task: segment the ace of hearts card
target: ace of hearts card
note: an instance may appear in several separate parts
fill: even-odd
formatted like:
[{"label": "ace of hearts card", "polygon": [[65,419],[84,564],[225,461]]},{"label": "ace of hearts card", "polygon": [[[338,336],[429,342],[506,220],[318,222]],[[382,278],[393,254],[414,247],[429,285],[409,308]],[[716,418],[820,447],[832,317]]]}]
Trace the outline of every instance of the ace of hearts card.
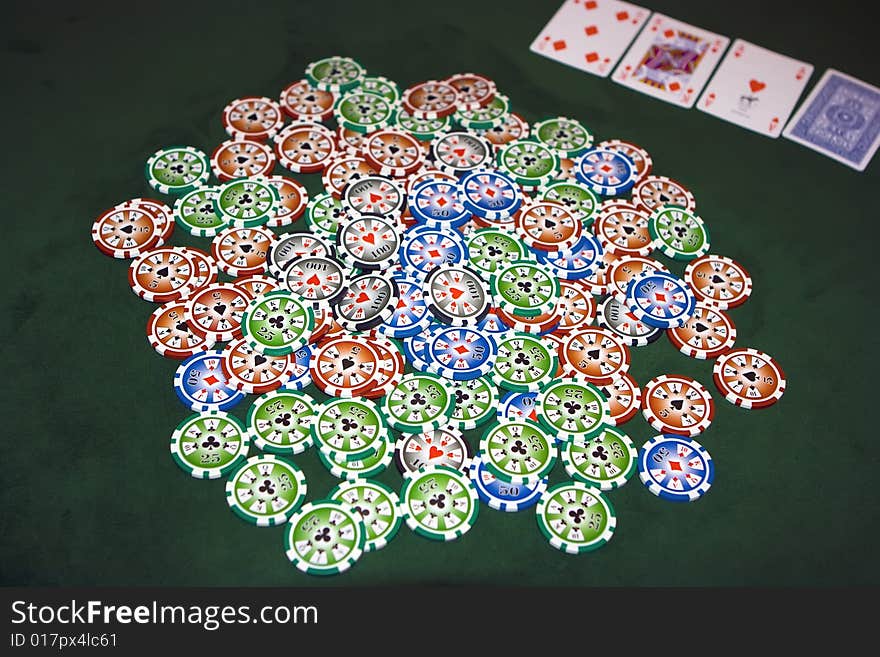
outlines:
[{"label": "ace of hearts card", "polygon": [[614,81],[638,91],[685,108],[692,107],[729,43],[729,37],[716,34],[660,14],[654,14],[647,25],[618,65],[612,77]]},{"label": "ace of hearts card", "polygon": [[761,134],[775,138],[779,136],[814,70],[812,65],[757,46],[738,38],[734,43],[727,55],[703,93],[697,105],[698,109]]}]

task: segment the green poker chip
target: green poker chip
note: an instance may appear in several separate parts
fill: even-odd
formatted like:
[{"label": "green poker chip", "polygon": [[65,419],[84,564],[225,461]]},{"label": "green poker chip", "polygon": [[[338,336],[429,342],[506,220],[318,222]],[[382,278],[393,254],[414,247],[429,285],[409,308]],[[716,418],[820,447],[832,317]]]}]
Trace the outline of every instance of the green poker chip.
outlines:
[{"label": "green poker chip", "polygon": [[446,380],[453,395],[454,401],[450,423],[465,431],[477,428],[496,416],[497,411],[496,404],[498,398],[496,388],[487,376],[474,379],[460,381]]},{"label": "green poker chip", "polygon": [[295,455],[303,452],[313,445],[313,438],[309,428],[315,413],[316,403],[309,394],[279,389],[260,396],[249,409],[247,419],[249,437],[256,447],[266,452],[284,455]]},{"label": "green poker chip", "polygon": [[340,200],[329,193],[321,193],[311,199],[307,207],[306,216],[306,221],[311,232],[318,236],[335,241],[339,226],[349,217]]},{"label": "green poker chip", "polygon": [[365,77],[365,69],[356,61],[347,57],[334,56],[310,63],[306,69],[305,75],[310,84],[320,90],[334,92],[345,92],[358,86]]},{"label": "green poker chip", "polygon": [[238,228],[247,228],[259,226],[265,224],[276,215],[280,202],[279,191],[265,178],[254,177],[235,179],[220,186],[217,193],[214,197],[214,209],[224,222]]},{"label": "green poker chip", "polygon": [[510,111],[509,99],[501,94],[496,94],[492,101],[484,107],[470,110],[457,110],[453,116],[456,123],[467,130],[486,130],[498,127],[504,124]]},{"label": "green poker chip", "polygon": [[203,186],[186,193],[175,201],[173,212],[176,224],[191,234],[198,237],[213,237],[229,225],[224,218],[215,210],[214,201],[217,196],[219,187],[214,186]]},{"label": "green poker chip", "polygon": [[523,242],[514,235],[504,230],[495,228],[482,228],[472,232],[468,237],[466,245],[469,256],[469,264],[475,268],[487,274],[493,274],[503,265],[512,261],[517,261],[527,258],[529,253]]},{"label": "green poker chip", "polygon": [[491,291],[499,307],[511,314],[523,317],[534,317],[551,312],[556,306],[560,293],[559,281],[547,267],[530,260],[517,260],[503,265],[490,276]]},{"label": "green poker chip", "polygon": [[497,355],[491,375],[493,382],[503,389],[519,392],[535,392],[552,379],[558,368],[558,357],[553,346],[537,335],[512,331],[494,337],[497,347]]},{"label": "green poker chip", "polygon": [[582,482],[564,482],[548,489],[541,497],[536,509],[536,515],[539,528],[552,546],[569,554],[579,554],[596,550],[611,540],[616,526],[616,517],[612,506],[602,493]]},{"label": "green poker chip", "polygon": [[293,353],[303,347],[309,342],[315,322],[312,307],[295,294],[285,290],[276,290],[259,295],[251,301],[242,315],[241,326],[243,335],[248,344],[256,351],[266,355],[279,356]]},{"label": "green poker chip", "polygon": [[365,77],[361,82],[359,89],[362,91],[380,95],[393,105],[399,102],[401,96],[399,86],[393,81],[381,76]]},{"label": "green poker chip", "polygon": [[506,173],[523,186],[538,187],[545,185],[556,175],[559,165],[559,158],[552,149],[545,144],[529,139],[512,141],[499,150],[497,156],[497,162],[502,172]]},{"label": "green poker chip", "polygon": [[402,513],[407,526],[416,533],[428,539],[439,541],[452,541],[460,537],[472,528],[476,521],[479,511],[479,503],[476,489],[468,476],[454,469],[444,466],[429,466],[414,474],[404,482],[400,495]]},{"label": "green poker chip", "polygon": [[710,248],[710,241],[708,228],[701,217],[683,208],[675,206],[662,206],[652,213],[649,222],[649,231],[654,243],[655,247],[668,257],[678,260],[692,260],[707,254]]},{"label": "green poker chip", "polygon": [[388,423],[396,430],[409,433],[418,433],[437,429],[448,424],[453,411],[455,398],[447,383],[438,376],[426,373],[415,373],[403,376],[398,384],[385,396],[383,410]]},{"label": "green poker chip", "polygon": [[567,378],[547,383],[541,389],[535,400],[535,410],[539,424],[556,436],[558,440],[572,441],[578,444],[583,444],[601,432],[604,424],[609,424],[611,420],[610,408],[606,397],[596,386],[580,378]]},{"label": "green poker chip", "polygon": [[532,135],[539,141],[551,148],[560,158],[574,158],[592,146],[594,137],[579,121],[565,117],[558,117],[545,120],[532,125]]},{"label": "green poker chip", "polygon": [[383,549],[397,534],[403,521],[398,494],[380,482],[366,479],[356,479],[340,483],[327,495],[331,500],[343,502],[360,514],[366,534],[365,551],[369,552]]},{"label": "green poker chip", "polygon": [[382,443],[390,442],[388,430],[376,405],[368,399],[333,399],[319,406],[311,426],[312,435],[322,453],[333,461],[347,462],[360,460],[375,454]]},{"label": "green poker chip", "polygon": [[160,193],[177,195],[185,193],[207,184],[211,173],[210,161],[205,153],[198,149],[188,146],[179,146],[162,149],[153,154],[146,163],[146,178],[151,187]]},{"label": "green poker chip", "polygon": [[306,477],[297,466],[274,455],[260,455],[248,458],[226,483],[227,502],[235,514],[244,520],[258,526],[273,526],[286,523],[304,501],[307,493]]},{"label": "green poker chip", "polygon": [[339,98],[334,108],[334,112],[337,122],[346,129],[363,134],[372,132],[389,127],[395,122],[395,104],[379,94],[356,90]]},{"label": "green poker chip", "polygon": [[620,431],[606,426],[601,428],[598,434],[584,444],[569,442],[562,447],[560,457],[569,476],[590,486],[606,491],[621,487],[630,479],[637,469],[637,450],[628,436]]},{"label": "green poker chip", "polygon": [[319,450],[319,459],[333,476],[342,479],[351,480],[351,479],[372,477],[382,473],[392,462],[394,455],[394,449],[389,440],[384,439],[377,442],[374,453],[360,459],[347,461],[343,459],[331,457]]},{"label": "green poker chip", "polygon": [[502,420],[497,424],[489,427],[480,441],[480,457],[488,471],[499,479],[512,484],[535,484],[549,474],[556,462],[557,451],[552,439],[545,434],[538,424],[527,420]]},{"label": "green poker chip", "polygon": [[585,228],[590,228],[598,216],[600,203],[594,192],[580,182],[574,181],[554,181],[540,188],[537,200],[545,200],[558,202],[568,209],[574,216],[580,220]]},{"label": "green poker chip", "polygon": [[396,123],[397,127],[410,134],[420,141],[430,141],[439,135],[449,130],[450,124],[450,116],[431,119],[414,117],[401,107],[396,114]]},{"label": "green poker chip", "polygon": [[199,479],[216,479],[231,473],[246,458],[249,446],[249,438],[245,428],[239,419],[232,415],[218,411],[208,411],[189,416],[178,425],[171,437],[170,450],[174,460],[180,468]]},{"label": "green poker chip", "polygon": [[290,520],[284,539],[286,556],[297,569],[308,574],[322,576],[342,573],[351,568],[363,554],[365,548],[366,532],[360,514],[346,503],[336,500],[319,500],[304,505]]}]

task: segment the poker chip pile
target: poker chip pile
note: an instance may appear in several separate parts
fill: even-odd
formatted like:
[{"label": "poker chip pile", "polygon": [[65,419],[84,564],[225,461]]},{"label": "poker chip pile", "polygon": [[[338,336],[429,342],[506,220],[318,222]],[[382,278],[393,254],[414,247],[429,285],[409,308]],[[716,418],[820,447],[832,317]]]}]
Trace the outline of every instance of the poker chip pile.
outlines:
[{"label": "poker chip pile", "polygon": [[[428,539],[454,541],[475,525],[481,503],[506,513],[532,509],[549,544],[570,554],[592,551],[611,540],[618,520],[607,493],[627,483],[636,471],[649,492],[672,502],[694,502],[711,488],[715,467],[708,451],[693,439],[711,426],[715,404],[707,387],[690,377],[667,373],[639,386],[628,373],[633,352],[665,335],[673,347],[695,359],[714,359],[714,384],[727,401],[746,408],[767,407],[782,397],[786,381],[778,362],[759,350],[736,346],[736,330],[726,311],[747,301],[753,285],[746,269],[730,258],[711,254],[708,229],[688,188],[657,174],[647,151],[619,139],[600,142],[575,118],[551,118],[529,126],[487,77],[464,73],[404,89],[343,56],[313,62],[276,100],[256,96],[233,100],[222,112],[229,138],[208,154],[192,146],[165,147],[147,160],[145,177],[164,200],[132,199],[102,213],[91,230],[95,245],[108,256],[129,260],[130,289],[156,307],[146,326],[148,341],[161,356],[182,360],[172,385],[182,404],[192,412],[173,432],[169,446],[175,464],[197,479],[225,478],[228,505],[240,518],[259,527],[286,524],[284,550],[297,569],[320,576],[345,571],[365,553],[383,548],[403,524]],[[296,458],[311,449],[341,483],[329,492],[310,491]],[[640,411],[658,434],[638,449],[621,427]],[[169,245],[175,227],[206,239],[204,249]],[[397,491],[373,479],[394,461],[403,481]],[[313,197],[293,174],[320,174],[323,191]],[[652,256],[657,253],[687,263],[681,278]],[[549,487],[553,467],[564,469],[570,480]],[[479,428],[480,441],[463,436]]]}]

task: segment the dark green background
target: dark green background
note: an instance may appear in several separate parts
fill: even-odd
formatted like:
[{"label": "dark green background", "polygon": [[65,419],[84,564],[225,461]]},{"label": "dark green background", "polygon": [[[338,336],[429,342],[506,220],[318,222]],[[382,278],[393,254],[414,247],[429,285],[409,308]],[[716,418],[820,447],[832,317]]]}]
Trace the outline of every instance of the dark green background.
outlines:
[{"label": "dark green background", "polygon": [[[249,9],[242,2],[214,2],[197,11],[180,2],[90,4],[10,11],[2,28],[3,198],[2,375],[3,437],[0,519],[0,583],[41,585],[346,585],[444,583],[596,585],[814,585],[878,583],[877,452],[873,426],[876,331],[876,164],[860,174],[785,139],[769,140],[694,110],[677,108],[529,53],[529,45],[558,3],[470,2],[293,3]],[[612,544],[589,556],[568,557],[547,546],[531,513],[504,514],[483,507],[475,528],[456,544],[435,544],[404,529],[386,550],[366,556],[348,575],[324,580],[301,575],[284,559],[281,528],[257,529],[236,518],[225,505],[223,483],[191,480],[174,465],[166,447],[172,430],[186,414],[170,387],[176,362],[158,357],[145,342],[144,325],[153,307],[130,293],[125,263],[101,256],[89,239],[90,224],[101,211],[129,197],[153,195],[143,180],[143,161],[162,145],[188,143],[209,151],[224,138],[219,114],[226,101],[241,95],[277,95],[309,62],[331,54],[346,54],[403,85],[464,70],[488,74],[529,121],[560,114],[579,118],[601,139],[617,137],[635,141],[652,152],[656,172],[678,178],[692,189],[712,232],[714,252],[734,257],[750,270],[756,285],[750,302],[732,312],[741,345],[764,349],[779,358],[788,376],[788,389],[780,405],[752,412],[733,407],[716,394],[717,416],[702,440],[715,458],[717,474],[713,490],[697,504],[673,505],[650,495],[637,479],[610,496],[619,518]],[[751,0],[737,3],[659,2],[653,9],[814,63],[814,80],[830,65],[876,84],[875,56],[868,56],[873,23],[851,19],[856,3],[835,2],[832,16]],[[694,375],[711,388],[711,364],[687,359],[663,340],[635,352],[632,371],[639,383],[665,371]],[[321,496],[335,483],[311,452],[297,459],[308,475],[310,499]],[[640,416],[624,427],[638,444],[654,434]],[[396,487],[401,481],[393,467],[380,478]],[[177,233],[173,242],[207,245]]]}]

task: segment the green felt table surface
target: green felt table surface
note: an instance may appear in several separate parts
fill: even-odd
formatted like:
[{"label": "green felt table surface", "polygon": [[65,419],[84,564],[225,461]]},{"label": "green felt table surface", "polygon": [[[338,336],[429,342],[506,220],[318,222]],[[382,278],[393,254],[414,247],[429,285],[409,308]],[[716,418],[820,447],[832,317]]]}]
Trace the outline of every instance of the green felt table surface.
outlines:
[{"label": "green felt table surface", "polygon": [[[184,3],[94,3],[8,10],[0,40],[3,99],[3,285],[0,289],[0,403],[3,419],[0,488],[0,583],[38,585],[319,585],[510,584],[579,586],[878,584],[878,452],[874,426],[877,332],[876,220],[877,162],[861,174],[785,139],[769,140],[695,110],[683,110],[530,53],[529,44],[557,7],[557,2],[239,3],[220,0],[196,8]],[[687,184],[712,231],[713,251],[743,262],[754,278],[754,295],[731,313],[742,344],[777,356],[789,379],[785,397],[773,408],[748,412],[726,402],[711,383],[712,363],[686,358],[663,339],[633,353],[632,375],[641,383],[663,372],[690,374],[711,388],[718,406],[712,427],[699,439],[714,455],[717,479],[708,495],[696,503],[676,505],[652,496],[636,478],[610,495],[619,524],[612,543],[587,556],[567,556],[547,546],[531,512],[504,514],[483,506],[475,528],[455,544],[433,543],[404,528],[386,550],[366,556],[346,575],[324,580],[300,574],[283,556],[282,528],[257,529],[228,510],[222,481],[193,480],[176,467],[167,451],[170,433],[186,414],[170,384],[177,362],[156,355],[145,340],[145,323],[154,306],[131,294],[124,262],[100,255],[88,233],[98,213],[127,198],[155,195],[143,179],[147,156],[164,145],[186,143],[210,151],[225,138],[219,115],[226,102],[241,95],[275,95],[314,59],[343,53],[404,86],[466,70],[490,75],[527,121],[560,115],[579,118],[600,139],[617,137],[639,143],[652,153],[656,172]],[[829,65],[876,84],[876,68],[864,53],[873,35],[870,23],[846,19],[855,2],[837,2],[830,14],[749,0],[737,3],[656,2],[653,9],[814,63],[813,83]],[[321,498],[336,482],[311,452],[296,458],[308,477],[309,499]],[[640,415],[623,427],[638,445],[655,433]],[[172,243],[207,247],[208,241],[176,232]],[[393,466],[378,479],[396,488],[402,480]],[[313,194],[320,188],[319,176],[303,177]],[[551,480],[566,479],[560,463]],[[662,258],[678,274],[684,267]]]}]

